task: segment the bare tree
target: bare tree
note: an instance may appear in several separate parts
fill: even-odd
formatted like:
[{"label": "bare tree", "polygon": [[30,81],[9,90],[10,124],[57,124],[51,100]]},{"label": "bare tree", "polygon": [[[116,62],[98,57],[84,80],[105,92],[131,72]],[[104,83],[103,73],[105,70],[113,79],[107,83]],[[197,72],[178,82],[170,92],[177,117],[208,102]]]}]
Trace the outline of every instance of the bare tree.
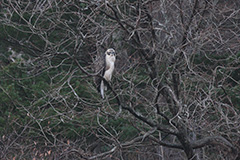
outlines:
[{"label": "bare tree", "polygon": [[[240,35],[239,20],[239,2],[234,0],[226,2],[219,0],[212,1],[186,0],[167,1],[163,0],[140,0],[90,1],[86,0],[78,1],[60,1],[56,0],[36,1],[28,1],[6,0],[1,3],[1,42],[12,48],[15,52],[23,55],[17,66],[22,75],[7,73],[20,89],[19,93],[25,94],[22,99],[16,98],[6,86],[0,85],[1,89],[11,102],[11,112],[21,111],[19,116],[26,116],[26,121],[21,121],[8,115],[6,122],[13,126],[11,132],[6,129],[1,137],[1,158],[5,159],[17,157],[22,158],[87,159],[139,159],[226,159],[237,159],[239,150],[239,130],[240,126],[239,105],[239,75],[240,65],[239,53],[240,49],[239,40]],[[103,101],[93,82],[96,77],[103,78],[93,70],[99,56],[109,47],[114,47],[117,53],[116,71],[112,83],[107,83],[109,88]],[[39,84],[32,87],[28,86],[25,81]],[[38,83],[43,76],[45,83]]]}]

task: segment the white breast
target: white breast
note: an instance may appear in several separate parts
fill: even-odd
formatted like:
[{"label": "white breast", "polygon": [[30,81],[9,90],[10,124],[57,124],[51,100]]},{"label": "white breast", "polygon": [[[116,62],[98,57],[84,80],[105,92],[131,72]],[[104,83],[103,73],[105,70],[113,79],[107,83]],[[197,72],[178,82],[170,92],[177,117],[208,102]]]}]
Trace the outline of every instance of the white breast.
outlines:
[{"label": "white breast", "polygon": [[112,75],[114,69],[114,65],[113,67],[111,67],[107,70],[106,70],[104,74],[104,78],[108,81],[111,81]]},{"label": "white breast", "polygon": [[108,81],[111,81],[112,75],[112,74],[114,70],[115,56],[111,55],[112,56],[106,55],[106,67],[107,69],[104,74],[104,78]]}]

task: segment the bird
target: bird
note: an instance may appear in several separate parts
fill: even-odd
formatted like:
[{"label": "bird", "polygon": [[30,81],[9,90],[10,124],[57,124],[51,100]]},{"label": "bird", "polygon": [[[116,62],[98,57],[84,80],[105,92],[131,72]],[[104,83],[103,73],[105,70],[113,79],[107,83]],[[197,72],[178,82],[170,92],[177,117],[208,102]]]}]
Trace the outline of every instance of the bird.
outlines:
[{"label": "bird", "polygon": [[102,72],[100,72],[102,78],[101,78],[97,80],[98,90],[100,93],[103,100],[104,98],[104,91],[108,90],[107,89],[107,87],[103,79],[104,79],[108,82],[112,82],[111,81],[113,74],[113,72],[115,68],[116,54],[115,50],[112,48],[110,48],[105,51],[104,56],[103,63],[101,59],[99,59],[97,60],[101,62],[97,62],[98,66],[99,66],[100,63],[100,66],[103,65],[101,68],[102,68]]}]

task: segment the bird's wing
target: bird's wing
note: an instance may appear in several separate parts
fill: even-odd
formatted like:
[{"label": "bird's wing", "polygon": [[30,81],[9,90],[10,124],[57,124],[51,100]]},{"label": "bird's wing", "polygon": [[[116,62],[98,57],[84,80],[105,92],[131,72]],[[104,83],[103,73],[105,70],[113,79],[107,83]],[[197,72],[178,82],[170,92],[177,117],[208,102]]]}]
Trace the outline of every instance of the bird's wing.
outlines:
[{"label": "bird's wing", "polygon": [[100,93],[100,91],[101,77],[99,77],[100,74],[100,76],[104,76],[106,66],[105,68],[106,64],[105,59],[105,56],[103,55],[98,55],[94,61],[93,63],[94,65],[94,69],[95,73],[98,73],[98,76],[96,76],[94,78],[95,84],[97,88],[97,89]]},{"label": "bird's wing", "polygon": [[104,61],[104,71],[108,70],[110,67],[109,65],[106,65],[106,61]]}]

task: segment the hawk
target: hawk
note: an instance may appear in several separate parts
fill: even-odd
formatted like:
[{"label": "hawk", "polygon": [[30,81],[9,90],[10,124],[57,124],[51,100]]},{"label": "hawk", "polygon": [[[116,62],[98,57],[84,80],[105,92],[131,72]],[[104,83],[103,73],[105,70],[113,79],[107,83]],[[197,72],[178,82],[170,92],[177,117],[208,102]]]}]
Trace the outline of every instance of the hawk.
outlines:
[{"label": "hawk", "polygon": [[[104,55],[104,59],[103,60],[99,59],[98,61],[101,61],[96,63],[98,63],[98,66],[96,67],[101,67],[102,69],[101,76],[108,82],[110,82],[112,77],[115,66],[116,54],[114,49],[112,48],[108,48],[110,49],[107,49]],[[104,99],[104,91],[107,90],[107,86],[105,86],[104,81],[102,78],[100,79],[98,79],[97,82],[98,87],[97,87],[99,92],[100,92],[102,98]]]}]

